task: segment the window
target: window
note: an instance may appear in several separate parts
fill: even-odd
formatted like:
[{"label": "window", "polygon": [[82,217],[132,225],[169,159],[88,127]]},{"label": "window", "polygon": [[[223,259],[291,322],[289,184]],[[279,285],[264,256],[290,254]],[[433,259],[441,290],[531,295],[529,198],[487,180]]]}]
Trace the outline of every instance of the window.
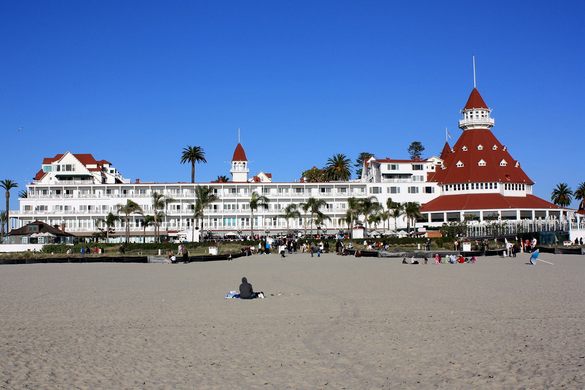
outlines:
[{"label": "window", "polygon": [[412,170],[417,171],[423,170],[423,165],[421,164],[413,164],[412,166]]},{"label": "window", "polygon": [[419,193],[419,188],[415,186],[412,186],[408,187],[408,193],[411,194],[415,194]]},{"label": "window", "polygon": [[458,167],[464,167],[464,166],[463,162],[459,161],[458,161],[456,165]]},{"label": "window", "polygon": [[486,166],[486,162],[482,159],[478,162],[478,166]]},{"label": "window", "polygon": [[424,176],[420,175],[413,175],[412,177],[412,181],[416,182],[420,182],[424,181]]},{"label": "window", "polygon": [[481,144],[477,146],[477,150],[479,150],[479,151],[483,150],[483,146]]},{"label": "window", "polygon": [[304,193],[304,189],[302,188],[295,188],[295,193],[299,194],[303,194]]},{"label": "window", "polygon": [[388,190],[389,193],[394,194],[399,194],[400,192],[400,187],[389,187]]},{"label": "window", "polygon": [[382,193],[382,191],[381,187],[371,187],[370,189],[370,193],[373,194],[378,194]]},{"label": "window", "polygon": [[429,186],[425,186],[427,187],[424,187],[424,193],[429,194],[430,194],[434,193],[434,188]]},{"label": "window", "polygon": [[388,164],[388,169],[391,170],[398,170],[399,168],[398,164]]},{"label": "window", "polygon": [[468,148],[465,146],[463,146],[462,149],[462,151],[468,151]]},{"label": "window", "polygon": [[498,149],[497,145],[493,145],[492,150],[497,150]]},{"label": "window", "polygon": [[505,167],[503,166],[507,166],[507,161],[504,159],[502,159],[500,163],[500,166]]}]

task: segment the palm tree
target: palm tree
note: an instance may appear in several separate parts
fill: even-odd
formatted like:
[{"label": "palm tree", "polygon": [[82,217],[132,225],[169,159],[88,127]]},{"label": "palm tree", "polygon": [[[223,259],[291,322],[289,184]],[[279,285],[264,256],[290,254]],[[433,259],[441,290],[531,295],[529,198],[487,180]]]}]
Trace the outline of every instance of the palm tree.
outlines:
[{"label": "palm tree", "polygon": [[376,230],[377,229],[377,225],[381,222],[382,218],[381,214],[383,214],[379,211],[378,211],[374,213],[370,215],[369,214],[368,221],[369,225],[374,224]]},{"label": "palm tree", "polygon": [[156,226],[155,222],[156,220],[155,216],[151,215],[145,215],[143,221],[143,243],[145,243],[146,235],[146,228],[149,226],[154,225],[155,227],[155,233],[156,231]]},{"label": "palm tree", "polygon": [[413,222],[413,227],[416,223],[416,219],[421,217],[420,206],[420,204],[416,202],[406,202],[404,205],[404,214],[406,215],[407,219],[407,229],[409,233],[410,231],[411,222]]},{"label": "palm tree", "polygon": [[300,218],[301,215],[296,204],[289,204],[289,205],[285,207],[284,211],[282,216],[285,218],[287,226],[287,233],[289,229],[289,219],[298,218]]},{"label": "palm tree", "polygon": [[366,237],[368,230],[368,224],[367,224],[370,215],[378,212],[383,208],[378,202],[376,197],[372,196],[371,197],[362,199],[360,201],[360,212],[364,215],[365,229]]},{"label": "palm tree", "polygon": [[327,215],[320,211],[316,211],[318,212],[315,215],[315,223],[317,226],[317,234],[320,234],[319,230],[319,226],[323,225],[325,221],[328,221],[332,219]]},{"label": "palm tree", "polygon": [[135,202],[129,199],[128,198],[126,204],[118,204],[117,206],[118,214],[123,213],[125,222],[125,242],[128,243],[130,234],[130,215],[136,213],[142,214],[143,212],[142,208]]},{"label": "palm tree", "polygon": [[388,231],[390,228],[390,222],[389,222],[391,215],[391,210],[384,210],[379,214],[380,216],[380,218],[383,223],[383,229],[385,234],[386,230],[386,221],[388,225]]},{"label": "palm tree", "polygon": [[6,213],[5,211],[1,211],[0,214],[0,238],[4,236],[4,232],[6,220]]},{"label": "palm tree", "polygon": [[5,234],[7,235],[10,231],[10,190],[19,187],[17,183],[9,179],[5,179],[0,181],[0,187],[4,189],[5,191],[6,207],[5,211],[6,215],[6,229]]},{"label": "palm tree", "polygon": [[195,189],[194,221],[192,228],[192,241],[194,241],[195,221],[200,220],[201,222],[201,227],[203,230],[203,225],[204,215],[205,209],[212,203],[218,200],[218,197],[213,193],[213,189],[210,187],[197,186]]},{"label": "palm tree", "polygon": [[251,221],[250,219],[251,227],[251,236],[253,240],[254,234],[253,228],[254,224],[254,212],[260,207],[265,209],[268,208],[268,204],[269,200],[265,195],[259,195],[256,191],[252,192],[249,204],[251,215]]},{"label": "palm tree", "polygon": [[195,183],[195,163],[202,162],[207,163],[205,157],[205,153],[200,146],[188,146],[183,149],[180,162],[185,163],[189,162],[191,165],[191,183]]},{"label": "palm tree", "polygon": [[225,183],[229,182],[229,177],[224,175],[220,175],[222,176],[217,176],[216,181],[218,183]]},{"label": "palm tree", "polygon": [[[97,222],[101,224],[105,224],[106,243],[109,243],[109,237],[110,233],[114,232],[114,230],[115,222],[120,219],[118,215],[116,215],[111,212],[110,212],[106,215],[105,219],[98,219]],[[102,230],[102,229],[98,227],[98,229]]]},{"label": "palm tree", "polygon": [[581,201],[578,207],[582,210],[583,209],[585,208],[584,202],[585,194],[585,182],[581,182],[578,186],[574,194],[575,199]]},{"label": "palm tree", "polygon": [[552,192],[551,199],[553,202],[555,204],[562,207],[566,207],[570,205],[573,196],[573,192],[570,188],[567,183],[559,183]]},{"label": "palm tree", "polygon": [[309,212],[311,216],[310,234],[313,236],[312,232],[313,226],[313,222],[318,219],[323,221],[326,216],[320,210],[320,208],[326,206],[326,201],[322,199],[319,199],[311,197],[307,199],[307,202],[301,204],[301,208],[305,211],[305,213]]},{"label": "palm tree", "polygon": [[346,181],[350,179],[351,175],[351,160],[343,154],[337,154],[328,159],[327,164],[325,168],[326,173],[329,180],[342,181]]},{"label": "palm tree", "polygon": [[392,205],[390,214],[393,219],[394,217],[395,227],[394,231],[396,232],[397,230],[397,219],[404,214],[404,205],[398,202],[393,202]]},{"label": "palm tree", "polygon": [[348,223],[348,227],[350,231],[350,236],[352,236],[354,223],[358,218],[360,213],[360,200],[354,197],[349,197],[347,203],[348,201],[348,208],[346,214],[346,220]]},{"label": "palm tree", "polygon": [[[161,193],[155,191],[151,194],[152,206],[154,213],[152,224],[153,224],[155,229],[154,233],[155,237],[155,241],[160,239],[160,222],[158,218],[159,215],[158,211],[165,208],[165,196]],[[145,220],[146,222],[146,217]]]},{"label": "palm tree", "polygon": [[18,195],[18,197],[22,199],[27,198],[28,198],[28,194],[27,190],[21,190]]}]

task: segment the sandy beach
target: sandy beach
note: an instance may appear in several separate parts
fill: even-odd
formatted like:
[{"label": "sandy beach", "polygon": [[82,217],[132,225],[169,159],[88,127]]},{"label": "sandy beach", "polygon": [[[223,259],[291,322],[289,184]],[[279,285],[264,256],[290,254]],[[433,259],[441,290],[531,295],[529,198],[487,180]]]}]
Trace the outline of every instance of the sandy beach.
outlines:
[{"label": "sandy beach", "polygon": [[[403,265],[399,259],[342,257],[328,254],[316,259],[300,254],[281,259],[277,255],[254,256],[227,262],[179,264],[51,264],[0,266],[0,388],[185,389],[215,388],[220,389],[276,389],[511,388],[584,388],[585,382],[585,256],[540,255],[551,264],[527,265],[527,254],[514,259],[480,258],[477,264]],[[267,299],[248,301],[223,298],[228,291],[237,289],[241,277],[246,275],[256,290],[264,290]]]}]

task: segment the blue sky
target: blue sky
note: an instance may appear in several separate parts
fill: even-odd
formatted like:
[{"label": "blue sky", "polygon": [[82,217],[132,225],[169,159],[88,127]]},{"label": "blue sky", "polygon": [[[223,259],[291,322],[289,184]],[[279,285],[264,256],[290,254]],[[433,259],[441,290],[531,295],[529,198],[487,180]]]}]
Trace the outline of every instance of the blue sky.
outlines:
[{"label": "blue sky", "polygon": [[567,182],[573,188],[584,180],[583,143],[585,36],[585,1],[467,2],[301,1],[7,1],[0,2],[0,123],[3,145],[0,161],[0,177],[16,180],[22,188],[39,169],[42,158],[67,151],[86,153],[111,161],[126,177],[148,181],[189,181],[189,166],[179,164],[181,149],[189,144],[203,146],[209,163],[197,166],[197,181],[208,181],[229,173],[229,162],[237,141],[239,127],[252,172],[272,172],[275,181],[297,180],[304,169],[324,165],[331,155],[342,152],[354,160],[362,150],[384,157],[406,158],[409,142],[419,140],[426,147],[425,156],[438,155],[444,142],[445,126],[456,138],[459,114],[472,88],[472,55],[476,55],[478,87],[496,119],[495,133],[536,183],[535,193],[547,199],[556,183]]}]

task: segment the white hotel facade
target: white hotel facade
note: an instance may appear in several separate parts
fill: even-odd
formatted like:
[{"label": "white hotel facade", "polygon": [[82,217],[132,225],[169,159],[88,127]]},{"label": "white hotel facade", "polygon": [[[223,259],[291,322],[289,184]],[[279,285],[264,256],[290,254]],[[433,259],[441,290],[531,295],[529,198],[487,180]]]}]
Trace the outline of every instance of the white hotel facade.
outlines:
[{"label": "white hotel facade", "polygon": [[[422,206],[423,217],[417,226],[439,226],[446,222],[461,220],[471,212],[481,223],[485,218],[514,219],[562,218],[568,212],[532,194],[532,182],[491,131],[494,121],[490,116],[491,112],[475,87],[462,113],[459,125],[464,132],[453,147],[446,144],[440,156],[422,160],[381,159],[373,157],[364,164],[362,177],[354,181],[313,183],[299,182],[272,182],[272,174],[262,173],[250,178],[248,160],[241,144],[237,144],[231,163],[232,181],[224,183],[145,183],[126,179],[107,160],[95,160],[91,154],[76,154],[68,152],[44,159],[41,168],[31,183],[27,185],[27,197],[19,199],[19,211],[10,211],[16,228],[38,219],[80,237],[92,237],[98,230],[98,220],[103,219],[109,212],[117,213],[118,206],[130,199],[142,206],[145,215],[154,213],[151,200],[152,194],[157,192],[175,200],[168,205],[160,230],[163,235],[189,237],[193,226],[193,208],[196,186],[209,186],[218,198],[205,212],[202,229],[219,235],[231,232],[249,234],[251,217],[249,205],[250,197],[254,191],[269,198],[268,209],[258,209],[255,213],[254,229],[257,234],[284,232],[288,229],[301,231],[305,226],[303,218],[286,221],[282,213],[288,204],[300,204],[313,197],[325,200],[327,205],[322,211],[331,218],[321,227],[331,233],[348,228],[345,219],[349,197],[364,198],[373,196],[384,206],[389,197],[395,202],[419,202]],[[136,214],[131,216],[130,231],[135,240],[142,240],[144,216]],[[123,221],[117,221],[116,236],[124,235]],[[398,228],[406,227],[406,221],[404,217],[398,219]],[[150,227],[145,230],[152,240],[154,228]]]}]

